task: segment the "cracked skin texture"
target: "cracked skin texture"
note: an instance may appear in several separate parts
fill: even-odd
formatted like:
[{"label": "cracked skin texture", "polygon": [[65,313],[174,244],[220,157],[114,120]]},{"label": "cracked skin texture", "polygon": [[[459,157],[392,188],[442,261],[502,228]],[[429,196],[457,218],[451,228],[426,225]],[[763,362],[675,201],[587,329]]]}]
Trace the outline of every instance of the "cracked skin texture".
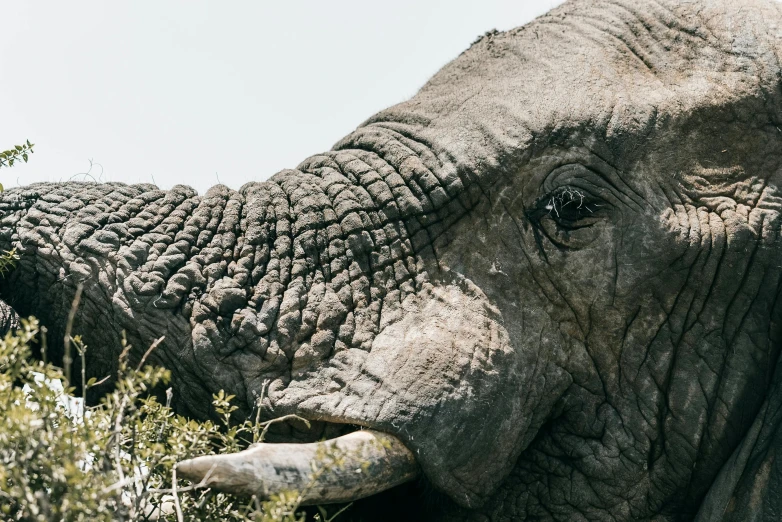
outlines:
[{"label": "cracked skin texture", "polygon": [[779,372],[782,178],[782,6],[769,0],[619,1],[573,0],[519,29],[488,33],[440,71],[412,99],[375,115],[331,149],[263,182],[249,182],[237,191],[218,185],[202,196],[184,185],[165,191],[150,185],[72,183],[32,185],[4,192],[0,199],[0,248],[18,248],[20,265],[0,287],[0,294],[19,314],[34,314],[60,333],[78,284],[85,288],[75,326],[91,347],[88,371],[101,376],[112,369],[125,330],[137,360],[155,338],[166,336],[153,358],[172,370],[178,408],[194,416],[209,416],[210,394],[222,388],[237,395],[246,415],[265,381],[271,382],[266,407],[275,415],[295,412],[315,420],[363,425],[397,435],[415,454],[428,482],[450,499],[426,514],[428,520],[706,521],[777,520],[782,508],[782,473],[775,459],[782,423],[782,376]]}]

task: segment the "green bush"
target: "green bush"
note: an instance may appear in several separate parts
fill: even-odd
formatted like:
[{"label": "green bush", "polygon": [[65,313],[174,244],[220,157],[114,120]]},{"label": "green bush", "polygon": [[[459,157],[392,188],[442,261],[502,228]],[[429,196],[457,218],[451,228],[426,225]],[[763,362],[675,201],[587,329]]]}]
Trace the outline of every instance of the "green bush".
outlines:
[{"label": "green bush", "polygon": [[[25,163],[28,163],[29,155],[34,153],[34,145],[28,139],[23,145],[16,145],[11,149],[0,152],[0,168],[5,167],[12,167],[21,160]],[[3,192],[3,185],[0,183],[0,192]]]},{"label": "green bush", "polygon": [[[35,319],[23,320],[21,329],[0,339],[0,455],[0,519],[19,521],[125,521],[174,520],[300,522],[306,517],[299,509],[299,496],[294,491],[261,503],[257,498],[241,499],[203,488],[173,484],[174,466],[179,461],[196,456],[242,449],[251,443],[260,441],[272,421],[260,422],[258,418],[236,424],[231,420],[233,397],[222,392],[214,396],[214,406],[221,422],[198,422],[175,414],[169,406],[172,397],[170,388],[167,393],[168,404],[162,404],[149,392],[154,387],[168,382],[170,372],[141,363],[133,368],[128,363],[126,345],[121,355],[115,390],[104,397],[96,407],[85,407],[83,400],[75,397],[62,370],[48,363],[31,359],[31,345],[39,336],[39,325]],[[84,359],[88,349],[77,335],[71,340],[77,355]],[[82,372],[83,391],[97,384],[94,379],[86,381]],[[329,520],[327,513],[321,508],[315,520]],[[339,456],[329,456],[329,465],[339,465]]]}]

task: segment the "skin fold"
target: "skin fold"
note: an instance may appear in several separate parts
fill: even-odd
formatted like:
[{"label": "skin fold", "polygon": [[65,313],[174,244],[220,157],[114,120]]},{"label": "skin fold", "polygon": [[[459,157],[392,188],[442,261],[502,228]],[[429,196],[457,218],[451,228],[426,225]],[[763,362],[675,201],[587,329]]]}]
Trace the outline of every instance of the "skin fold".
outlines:
[{"label": "skin fold", "polygon": [[124,331],[137,360],[159,336],[166,336],[152,358],[172,370],[177,409],[200,418],[209,416],[211,394],[222,389],[236,395],[246,416],[266,381],[270,388],[263,410],[277,416],[293,413],[321,422],[323,433],[300,433],[291,425],[277,435],[281,440],[316,440],[335,425],[354,424],[396,436],[412,451],[427,482],[446,499],[427,514],[427,520],[550,520],[581,521],[778,520],[782,487],[775,460],[782,396],[779,374],[782,175],[782,5],[769,0],[573,0],[519,29],[488,33],[440,71],[413,98],[373,116],[333,147],[264,182],[251,181],[237,190],[217,185],[202,196],[184,185],[165,191],[149,185],[75,183],[35,184],[0,195],[0,249],[17,248],[19,265],[0,285],[0,296],[21,315],[36,314],[59,339],[78,285],[85,289],[74,326],[90,347],[87,374],[102,377],[113,370]]}]

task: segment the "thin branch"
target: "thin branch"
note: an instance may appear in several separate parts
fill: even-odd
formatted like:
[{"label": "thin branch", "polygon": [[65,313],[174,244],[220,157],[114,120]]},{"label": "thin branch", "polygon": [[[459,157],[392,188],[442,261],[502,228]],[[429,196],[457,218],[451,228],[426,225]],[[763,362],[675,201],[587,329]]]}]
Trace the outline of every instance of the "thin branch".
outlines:
[{"label": "thin branch", "polygon": [[145,491],[146,494],[174,494],[176,491],[181,492],[188,492],[209,487],[207,483],[212,474],[216,467],[215,463],[209,470],[202,480],[199,483],[189,486],[173,489],[152,488]]},{"label": "thin branch", "polygon": [[323,522],[332,522],[340,515],[348,509],[353,506],[353,502],[351,502],[343,507],[333,515]]},{"label": "thin branch", "polygon": [[259,433],[260,423],[260,418],[262,410],[264,397],[270,381],[268,379],[263,381],[260,394],[256,402],[256,406],[257,410],[256,413],[255,422],[252,429],[253,437],[252,443],[256,443],[264,441],[260,437],[260,431]]},{"label": "thin branch", "polygon": [[77,309],[79,305],[83,289],[83,285],[79,284],[76,289],[76,292],[67,319],[64,337],[64,355],[63,359],[66,387],[70,385],[71,381],[71,365],[72,361],[71,354],[71,335]]},{"label": "thin branch", "polygon": [[174,465],[172,472],[172,494],[174,498],[174,503],[177,519],[178,522],[184,522],[183,515],[181,507],[177,490],[177,469]]},{"label": "thin branch", "polygon": [[274,424],[288,420],[294,419],[303,422],[309,429],[311,425],[309,421],[295,414],[289,414],[284,416],[267,421],[263,422],[262,424],[264,427],[262,433],[261,431],[260,440],[265,440],[265,437],[270,427]]},{"label": "thin branch", "polygon": [[100,493],[106,494],[104,493],[109,493],[116,490],[121,489],[133,482],[133,479],[129,477],[119,481],[118,481],[113,484],[102,489]]},{"label": "thin branch", "polygon": [[46,365],[48,361],[47,360],[47,352],[48,348],[47,343],[47,335],[48,329],[44,326],[40,326],[41,344],[41,351],[43,364]]},{"label": "thin branch", "polygon": [[98,386],[106,382],[110,377],[108,374],[107,376],[106,376],[100,380],[95,382],[88,386],[89,388]]},{"label": "thin branch", "polygon": [[147,358],[160,344],[165,338],[165,336],[161,336],[161,337],[154,341],[147,350],[139,362],[137,366],[136,371],[140,371],[143,365]]}]

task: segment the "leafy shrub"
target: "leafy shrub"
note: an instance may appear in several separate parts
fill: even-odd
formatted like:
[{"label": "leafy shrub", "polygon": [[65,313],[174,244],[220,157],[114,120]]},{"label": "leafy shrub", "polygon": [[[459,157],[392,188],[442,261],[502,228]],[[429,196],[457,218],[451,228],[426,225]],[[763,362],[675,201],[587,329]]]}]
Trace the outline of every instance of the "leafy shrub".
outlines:
[{"label": "leafy shrub", "polygon": [[15,264],[19,259],[18,255],[15,248],[8,251],[0,252],[0,278],[8,274]]},{"label": "leafy shrub", "polygon": [[[171,391],[167,392],[167,404],[161,404],[149,390],[171,378],[168,371],[141,363],[131,368],[127,358],[129,346],[125,345],[121,356],[115,390],[103,398],[97,406],[86,407],[83,400],[72,396],[73,392],[62,370],[48,363],[31,359],[31,345],[40,334],[36,319],[22,320],[22,328],[0,340],[0,453],[0,519],[19,521],[99,521],[194,520],[217,521],[302,522],[306,516],[299,510],[300,496],[294,492],[282,494],[263,503],[256,498],[241,499],[192,485],[183,487],[173,482],[175,463],[199,455],[238,450],[261,440],[271,422],[259,422],[257,418],[237,424],[232,422],[233,397],[222,392],[214,396],[214,406],[221,422],[200,422],[177,415],[170,409]],[[76,335],[71,341],[83,361],[88,349]],[[327,465],[339,465],[339,455],[329,455]],[[82,372],[83,391],[97,384],[94,379],[85,382]],[[321,508],[316,520],[330,520],[325,510]]]},{"label": "leafy shrub", "polygon": [[[25,163],[28,163],[29,155],[34,153],[34,145],[27,139],[23,145],[16,145],[11,149],[0,152],[0,168],[5,167],[12,167],[21,160]],[[3,192],[3,187],[0,183],[0,192]]]}]

